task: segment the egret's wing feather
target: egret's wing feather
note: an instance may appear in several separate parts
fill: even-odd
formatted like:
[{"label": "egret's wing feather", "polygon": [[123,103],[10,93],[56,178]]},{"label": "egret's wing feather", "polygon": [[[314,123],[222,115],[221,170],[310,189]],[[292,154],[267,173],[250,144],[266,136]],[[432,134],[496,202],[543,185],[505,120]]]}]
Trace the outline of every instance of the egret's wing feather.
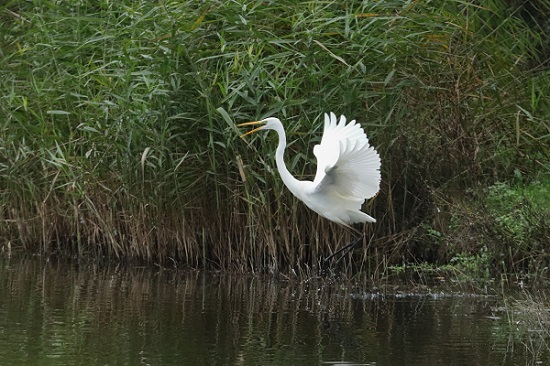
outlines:
[{"label": "egret's wing feather", "polygon": [[342,146],[340,155],[335,165],[326,169],[324,177],[317,186],[317,190],[325,189],[329,189],[344,197],[353,197],[365,199],[373,196],[379,191],[380,179],[380,160],[379,156],[372,146],[365,145],[361,147],[350,146]]},{"label": "egret's wing feather", "polygon": [[333,166],[337,161],[339,156],[340,142],[348,140],[368,145],[368,140],[362,128],[353,120],[348,124],[346,126],[346,117],[342,115],[339,122],[338,122],[335,114],[331,112],[330,115],[326,114],[325,115],[323,136],[320,144],[314,147],[314,153],[317,159],[317,166],[316,179],[322,176],[327,167]]},{"label": "egret's wing feather", "polygon": [[356,198],[362,201],[373,196],[378,192],[380,183],[380,159],[378,153],[369,145],[367,137],[362,128],[354,120],[347,124],[343,115],[338,123],[335,115],[331,113],[330,117],[325,114],[325,127],[321,143],[314,148],[314,153],[317,159],[317,171],[314,181],[316,192],[325,191],[335,193],[343,197]]}]

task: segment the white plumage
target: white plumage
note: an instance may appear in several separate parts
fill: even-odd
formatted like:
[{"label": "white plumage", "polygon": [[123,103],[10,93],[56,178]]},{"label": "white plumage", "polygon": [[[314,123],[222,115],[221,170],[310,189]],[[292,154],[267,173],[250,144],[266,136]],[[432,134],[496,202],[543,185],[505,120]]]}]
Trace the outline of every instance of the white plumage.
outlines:
[{"label": "white plumage", "polygon": [[348,227],[351,223],[368,222],[376,222],[374,218],[361,211],[361,207],[365,200],[374,196],[379,190],[381,178],[380,171],[381,164],[379,155],[369,142],[365,132],[355,120],[346,123],[346,116],[341,116],[339,122],[334,113],[325,114],[323,137],[321,142],[313,148],[314,154],[317,159],[317,168],[315,177],[313,181],[300,181],[293,177],[287,169],[283,158],[286,145],[286,135],[281,121],[273,117],[267,118],[261,121],[245,123],[238,126],[253,125],[262,125],[257,128],[242,135],[247,135],[256,131],[267,129],[275,130],[279,137],[279,142],[276,152],[276,161],[279,172],[283,181],[290,191],[310,208],[325,218]]}]

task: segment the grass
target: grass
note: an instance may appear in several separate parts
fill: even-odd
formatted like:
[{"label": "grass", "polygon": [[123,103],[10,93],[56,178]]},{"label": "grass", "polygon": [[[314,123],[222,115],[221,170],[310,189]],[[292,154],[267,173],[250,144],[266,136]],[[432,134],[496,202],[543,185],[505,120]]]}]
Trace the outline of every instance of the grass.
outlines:
[{"label": "grass", "polygon": [[[535,286],[531,286],[527,283],[520,281],[519,284],[522,291],[506,297],[504,306],[494,309],[495,314],[506,318],[510,326],[507,338],[511,342],[521,339],[520,344],[534,360],[541,360],[550,350],[548,343],[548,339],[550,335],[548,331],[548,323],[550,320],[550,309],[548,306],[548,293]],[[499,331],[495,333],[503,333]]]},{"label": "grass", "polygon": [[[488,189],[498,182],[512,182],[517,171],[527,183],[547,168],[549,152],[548,51],[545,12],[550,6],[546,0],[519,6],[496,0],[479,5],[461,1],[436,1],[425,3],[336,1],[314,2],[211,2],[202,6],[190,1],[131,1],[91,3],[76,1],[25,3],[13,1],[0,7],[0,140],[0,200],[2,204],[1,237],[13,250],[22,249],[45,254],[64,253],[204,267],[272,272],[315,268],[319,259],[347,242],[350,234],[310,212],[283,187],[272,159],[276,141],[272,136],[245,143],[234,124],[276,114],[285,122],[289,144],[286,160],[291,172],[305,180],[314,174],[313,145],[320,140],[320,116],[330,110],[359,120],[381,154],[383,163],[382,192],[365,207],[379,221],[365,228],[367,238],[363,246],[345,261],[343,271],[384,272],[385,266],[405,262],[445,263],[458,255],[475,255],[478,244],[444,250],[441,238],[433,241],[433,233],[465,232],[449,199],[464,200],[471,196],[460,192]],[[505,252],[497,261],[514,270],[518,253]],[[520,245],[520,257],[529,255],[529,246]],[[471,218],[480,213],[460,212]]]},{"label": "grass", "polygon": [[547,240],[550,234],[550,212],[549,205],[550,181],[547,177],[544,181],[535,180],[527,184],[520,183],[512,184],[498,183],[488,188],[487,210],[491,219],[494,230],[503,241],[494,257],[502,258],[501,266],[502,270],[513,269],[513,272],[547,277],[550,263],[550,258],[547,252]]}]

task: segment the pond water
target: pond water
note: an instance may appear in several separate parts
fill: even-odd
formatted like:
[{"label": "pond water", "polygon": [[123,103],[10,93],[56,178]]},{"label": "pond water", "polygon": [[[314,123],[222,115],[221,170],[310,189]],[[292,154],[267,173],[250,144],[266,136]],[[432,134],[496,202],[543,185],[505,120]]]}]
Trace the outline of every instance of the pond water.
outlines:
[{"label": "pond water", "polygon": [[185,272],[155,268],[91,265],[39,259],[0,258],[0,365],[336,365],[550,365],[548,348],[542,335],[535,335],[510,321],[506,312],[497,311],[502,305],[502,297],[460,292],[441,292],[435,288],[383,291],[367,283],[334,282],[326,278],[283,280],[274,277],[200,272]]}]

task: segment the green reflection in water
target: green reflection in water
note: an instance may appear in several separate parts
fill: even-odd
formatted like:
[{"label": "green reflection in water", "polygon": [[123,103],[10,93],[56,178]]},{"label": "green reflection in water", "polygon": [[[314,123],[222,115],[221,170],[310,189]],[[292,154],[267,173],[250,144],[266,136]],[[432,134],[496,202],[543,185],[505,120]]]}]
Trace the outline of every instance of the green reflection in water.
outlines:
[{"label": "green reflection in water", "polygon": [[514,336],[506,319],[490,318],[496,299],[483,296],[453,296],[437,294],[383,294],[370,290],[367,283],[343,284],[321,279],[306,281],[281,281],[268,277],[210,273],[165,271],[155,268],[144,268],[69,264],[61,262],[44,262],[39,259],[0,259],[0,365],[310,365],[333,364],[388,365],[504,365],[547,363],[548,353],[533,354],[520,337]]}]

